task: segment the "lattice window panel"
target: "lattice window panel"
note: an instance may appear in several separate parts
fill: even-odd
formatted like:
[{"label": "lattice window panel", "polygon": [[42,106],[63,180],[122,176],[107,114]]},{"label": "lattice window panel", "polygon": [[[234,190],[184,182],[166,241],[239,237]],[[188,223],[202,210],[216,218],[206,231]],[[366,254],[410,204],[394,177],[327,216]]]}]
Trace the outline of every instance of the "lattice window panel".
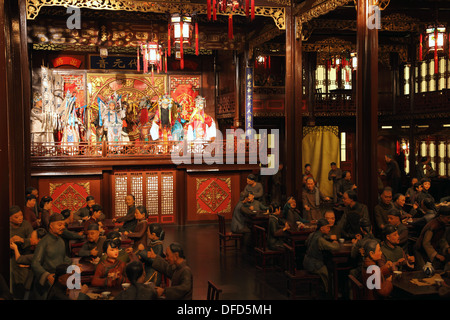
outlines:
[{"label": "lattice window panel", "polygon": [[159,180],[158,173],[156,172],[149,172],[151,173],[147,173],[146,180],[146,206],[149,216],[154,216],[159,214]]},{"label": "lattice window panel", "polygon": [[128,175],[125,173],[114,174],[114,199],[115,217],[125,216],[127,212],[127,207],[125,202],[125,198],[128,193]]},{"label": "lattice window panel", "polygon": [[161,173],[161,214],[164,215],[173,215],[174,211],[174,199],[173,195],[174,191],[174,178],[173,173],[163,173],[165,172]]},{"label": "lattice window panel", "polygon": [[131,179],[130,188],[130,193],[135,196],[135,204],[136,206],[140,206],[144,204],[143,197],[144,199],[144,194],[143,183],[144,179],[142,173],[131,173],[130,175]]},{"label": "lattice window panel", "polygon": [[118,217],[126,215],[127,211],[125,200],[126,195],[131,194],[135,195],[135,202],[136,206],[141,205],[145,205],[149,216],[149,222],[171,223],[175,221],[175,205],[174,201],[175,181],[175,172],[153,171],[143,171],[141,172],[125,172],[115,173],[114,178],[114,216]]}]

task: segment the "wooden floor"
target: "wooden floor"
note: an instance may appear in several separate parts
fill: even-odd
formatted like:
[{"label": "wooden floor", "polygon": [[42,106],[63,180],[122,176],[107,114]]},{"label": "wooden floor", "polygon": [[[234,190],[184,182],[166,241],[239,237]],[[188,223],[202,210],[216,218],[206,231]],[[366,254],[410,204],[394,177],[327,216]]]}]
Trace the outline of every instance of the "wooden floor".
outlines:
[{"label": "wooden floor", "polygon": [[193,300],[205,300],[207,292],[207,281],[210,280],[223,290],[219,300],[288,300],[286,283],[286,279],[281,271],[268,271],[264,272],[255,268],[253,256],[246,254],[245,250],[229,250],[224,254],[219,252],[218,224],[208,224],[204,225],[170,226],[163,227],[166,233],[164,241],[164,247],[175,241],[183,245],[187,261],[193,272],[194,283]]}]

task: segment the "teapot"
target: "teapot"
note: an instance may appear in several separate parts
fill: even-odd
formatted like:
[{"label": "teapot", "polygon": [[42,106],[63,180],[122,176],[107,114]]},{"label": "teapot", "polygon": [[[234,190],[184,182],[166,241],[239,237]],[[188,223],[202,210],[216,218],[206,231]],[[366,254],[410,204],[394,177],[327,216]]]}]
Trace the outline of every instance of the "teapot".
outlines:
[{"label": "teapot", "polygon": [[434,275],[435,271],[431,263],[432,262],[428,262],[424,265],[423,269],[424,273],[425,273],[426,277],[432,277]]}]

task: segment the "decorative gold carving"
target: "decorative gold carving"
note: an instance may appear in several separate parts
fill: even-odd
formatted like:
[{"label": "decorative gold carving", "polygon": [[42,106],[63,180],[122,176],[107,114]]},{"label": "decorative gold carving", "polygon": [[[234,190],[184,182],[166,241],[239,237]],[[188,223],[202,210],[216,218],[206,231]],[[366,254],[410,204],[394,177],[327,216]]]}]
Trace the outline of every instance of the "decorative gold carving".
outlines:
[{"label": "decorative gold carving", "polygon": [[63,186],[63,183],[50,183],[49,186],[49,194],[52,195],[54,193],[55,189],[59,188],[62,184]]},{"label": "decorative gold carving", "polygon": [[[81,8],[122,11],[149,12],[166,14],[180,12],[195,12],[198,14],[207,14],[207,8],[206,4],[191,3],[188,1],[181,2],[177,0],[153,1],[145,1],[117,0],[106,0],[102,1],[98,0],[27,0],[27,19],[33,20],[38,16],[40,9],[44,6],[56,6],[67,7],[71,6]],[[285,7],[263,7],[257,6],[255,9],[255,15],[263,16],[272,18],[279,29],[285,30]],[[222,15],[234,14],[235,15],[246,15],[245,9],[237,9],[233,11],[229,9],[225,12],[216,13]]]},{"label": "decorative gold carving", "polygon": [[[197,204],[197,214],[207,214],[216,213],[231,212],[231,203],[230,199],[231,195],[231,178],[219,178],[215,179],[207,178],[196,178]],[[202,190],[204,191],[199,192],[199,188],[201,185],[210,180],[211,180],[207,186]],[[208,210],[201,207],[199,201],[208,207]],[[216,180],[219,180],[222,184],[226,184],[222,188]],[[226,207],[223,207],[219,212],[218,209],[223,206],[226,200]]]},{"label": "decorative gold carving", "polygon": [[338,7],[345,5],[352,0],[317,0],[310,8],[306,8],[307,0],[298,5],[294,11],[294,16],[300,16],[300,23],[304,23],[309,21],[322,15],[324,15],[334,10]]},{"label": "decorative gold carving", "polygon": [[249,42],[249,58],[252,58],[255,47],[259,46],[271,40],[281,34],[282,32],[281,30],[273,26],[265,26],[258,36],[252,38]]},{"label": "decorative gold carving", "polygon": [[[334,37],[319,41],[313,43],[303,43],[303,52],[317,52],[317,64],[325,65],[327,60],[332,56],[338,54],[350,57],[350,53],[356,51],[356,44],[349,41],[345,41],[339,38]],[[393,52],[397,52],[399,54],[399,58],[401,62],[408,62],[408,51],[407,44],[403,44],[389,45],[379,44],[379,59],[382,63],[386,65],[390,65],[389,60],[389,53]]]},{"label": "decorative gold carving", "polygon": [[[385,10],[390,3],[390,0],[374,0],[373,6],[374,5],[379,7],[381,11]],[[357,8],[357,4],[358,0],[353,0],[355,6],[355,10]]]},{"label": "decorative gold carving", "polygon": [[[381,18],[381,31],[415,32],[419,31],[420,25],[418,22],[411,17],[404,14],[392,14]],[[309,21],[303,25],[303,31],[308,30],[311,32],[314,30],[323,30],[327,29],[332,30],[347,30],[356,32],[357,28],[356,20],[342,20],[320,19],[314,19]]]}]

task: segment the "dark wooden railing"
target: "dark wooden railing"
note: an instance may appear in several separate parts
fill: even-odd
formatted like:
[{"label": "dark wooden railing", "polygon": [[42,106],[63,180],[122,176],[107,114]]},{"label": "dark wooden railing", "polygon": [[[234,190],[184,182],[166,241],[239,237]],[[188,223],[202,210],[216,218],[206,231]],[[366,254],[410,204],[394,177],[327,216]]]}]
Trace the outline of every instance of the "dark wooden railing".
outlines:
[{"label": "dark wooden railing", "polygon": [[231,153],[236,154],[242,153],[248,156],[248,154],[259,150],[259,139],[254,142],[239,140],[235,137],[234,142],[225,140],[222,141],[218,140],[213,143],[212,141],[192,141],[184,143],[184,141],[138,141],[110,142],[106,141],[93,143],[85,142],[68,143],[54,142],[39,143],[35,142],[31,142],[31,158],[36,159],[63,158],[116,158],[139,157],[164,158],[170,157],[174,154],[179,155],[183,155],[183,153],[189,153],[193,155],[200,154],[210,153],[214,155],[216,150],[221,150],[224,156]]}]

